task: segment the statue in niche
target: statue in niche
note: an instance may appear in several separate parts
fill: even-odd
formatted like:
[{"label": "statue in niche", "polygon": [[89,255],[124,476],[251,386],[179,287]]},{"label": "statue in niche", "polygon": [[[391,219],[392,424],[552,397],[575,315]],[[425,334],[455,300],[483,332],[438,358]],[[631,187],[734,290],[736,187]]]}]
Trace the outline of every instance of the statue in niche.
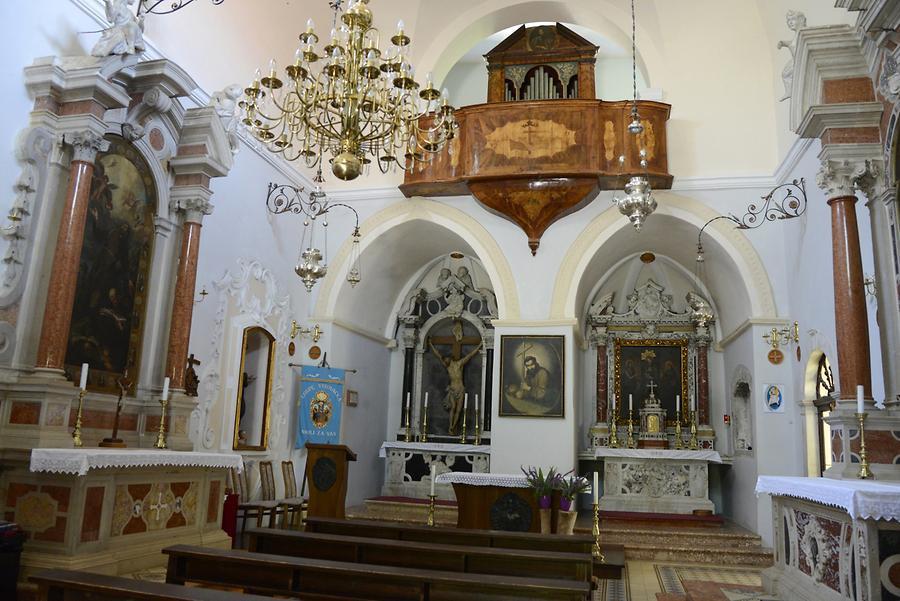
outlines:
[{"label": "statue in niche", "polygon": [[[448,432],[451,436],[456,434],[463,407],[465,393],[464,370],[466,365],[480,350],[483,344],[482,340],[464,336],[462,322],[455,319],[452,330],[452,340],[439,339],[432,337],[428,339],[428,346],[447,371],[449,381],[447,387],[443,406],[449,413],[449,425]],[[435,341],[439,344],[449,344],[452,348],[451,352],[444,356],[439,353],[435,346]],[[464,356],[462,354],[462,346],[467,343],[472,344],[477,340],[477,344],[474,349]]]},{"label": "statue in niche", "polygon": [[103,30],[101,38],[91,50],[91,54],[96,57],[103,57],[114,55],[136,54],[145,50],[145,43],[143,39],[143,32],[144,26],[143,17],[137,17],[130,7],[137,0],[106,0],[105,5],[106,18],[111,23],[111,27]]},{"label": "statue in niche", "polygon": [[806,19],[805,14],[799,11],[789,10],[786,15],[786,22],[789,29],[795,34],[793,40],[785,40],[777,42],[777,49],[786,48],[790,51],[791,55],[783,70],[782,75],[785,91],[780,101],[788,100],[791,96],[794,72],[796,44],[798,31],[806,27]]}]

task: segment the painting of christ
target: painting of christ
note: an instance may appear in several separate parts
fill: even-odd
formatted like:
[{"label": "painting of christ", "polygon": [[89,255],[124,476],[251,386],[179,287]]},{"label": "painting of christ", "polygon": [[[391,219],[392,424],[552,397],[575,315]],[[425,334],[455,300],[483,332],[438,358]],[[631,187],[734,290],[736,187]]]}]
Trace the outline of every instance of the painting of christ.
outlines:
[{"label": "painting of christ", "polygon": [[110,148],[97,156],[92,181],[66,358],[66,368],[69,373],[77,374],[82,363],[90,363],[89,387],[94,390],[114,391],[117,378],[127,371],[136,382],[146,306],[147,280],[151,261],[157,193],[149,166],[133,146],[121,138],[110,136]]},{"label": "painting of christ", "polygon": [[627,412],[629,395],[632,395],[634,411],[638,411],[649,394],[652,386],[653,393],[667,411],[667,420],[674,422],[676,414],[676,394],[682,399],[681,411],[685,412],[689,408],[688,389],[688,341],[684,339],[625,340],[617,339],[615,343],[615,378],[614,389],[620,417],[624,417],[623,409]]}]

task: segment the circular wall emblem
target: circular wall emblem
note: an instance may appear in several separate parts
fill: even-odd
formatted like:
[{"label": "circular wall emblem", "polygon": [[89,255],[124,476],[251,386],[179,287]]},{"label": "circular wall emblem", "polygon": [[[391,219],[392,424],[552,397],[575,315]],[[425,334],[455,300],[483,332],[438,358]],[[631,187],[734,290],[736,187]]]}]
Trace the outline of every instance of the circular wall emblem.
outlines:
[{"label": "circular wall emblem", "polygon": [[313,467],[312,473],[314,486],[320,491],[327,491],[335,484],[337,477],[337,467],[335,463],[331,458],[325,457],[321,457],[316,462]]},{"label": "circular wall emblem", "polygon": [[781,364],[784,359],[784,355],[782,351],[778,349],[771,349],[768,354],[768,358],[769,362],[776,365]]},{"label": "circular wall emblem", "polygon": [[490,520],[491,528],[495,530],[526,532],[530,530],[532,519],[532,510],[527,501],[517,494],[510,492],[500,497],[490,508]]},{"label": "circular wall emblem", "polygon": [[296,349],[295,342],[291,341],[288,346],[288,350],[289,356],[294,356]]},{"label": "circular wall emblem", "polygon": [[315,345],[309,348],[308,354],[309,358],[315,360],[320,358],[321,354],[321,348]]},{"label": "circular wall emblem", "polygon": [[162,131],[158,128],[153,128],[150,132],[148,137],[151,147],[158,152],[164,149],[165,145],[165,142]]}]

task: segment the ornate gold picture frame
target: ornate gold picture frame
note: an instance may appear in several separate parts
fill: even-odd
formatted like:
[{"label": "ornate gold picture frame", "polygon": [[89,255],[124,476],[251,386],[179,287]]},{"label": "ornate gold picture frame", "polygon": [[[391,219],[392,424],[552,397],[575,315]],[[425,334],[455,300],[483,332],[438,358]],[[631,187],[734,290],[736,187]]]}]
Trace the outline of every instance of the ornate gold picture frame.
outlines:
[{"label": "ornate gold picture frame", "polygon": [[681,395],[681,414],[686,416],[689,409],[688,360],[689,339],[616,339],[614,345],[614,392],[620,416],[624,416],[622,408],[627,411],[629,394],[633,395],[634,410],[638,411],[649,392],[648,387],[651,380],[655,384],[654,393],[667,411],[667,422],[674,423],[676,413],[675,404],[675,395]]}]

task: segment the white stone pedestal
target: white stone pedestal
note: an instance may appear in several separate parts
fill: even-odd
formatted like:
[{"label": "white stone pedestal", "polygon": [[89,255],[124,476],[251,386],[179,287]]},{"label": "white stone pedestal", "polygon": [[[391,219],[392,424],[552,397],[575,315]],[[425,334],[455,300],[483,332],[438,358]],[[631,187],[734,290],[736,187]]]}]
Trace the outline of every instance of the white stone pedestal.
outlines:
[{"label": "white stone pedestal", "polygon": [[[382,490],[382,495],[412,498],[427,498],[431,488],[430,466],[435,465],[437,475],[452,472],[486,473],[490,471],[490,446],[484,445],[438,443],[396,442],[389,442],[382,444],[379,455],[386,459],[385,481]],[[435,492],[439,500],[456,501],[451,483],[435,484]]]},{"label": "white stone pedestal", "polygon": [[721,463],[721,459],[716,451],[597,448],[594,456],[604,462],[604,474],[603,495],[600,501],[600,509],[606,511],[689,514],[695,511],[714,511],[714,505],[709,497],[708,463]]}]

